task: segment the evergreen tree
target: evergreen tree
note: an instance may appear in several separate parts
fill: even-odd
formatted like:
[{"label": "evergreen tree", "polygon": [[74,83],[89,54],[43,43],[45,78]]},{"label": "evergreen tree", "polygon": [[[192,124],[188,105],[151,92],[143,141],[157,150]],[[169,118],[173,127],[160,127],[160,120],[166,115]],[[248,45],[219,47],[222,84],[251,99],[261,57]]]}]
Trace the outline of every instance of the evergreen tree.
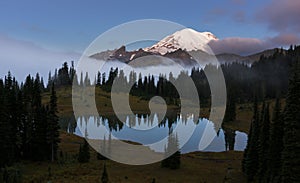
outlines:
[{"label": "evergreen tree", "polygon": [[283,133],[284,123],[281,116],[281,110],[280,103],[279,99],[277,99],[275,105],[272,120],[270,127],[270,146],[268,154],[268,166],[267,181],[269,182],[273,182],[275,183],[280,181],[280,176],[279,178],[281,167],[281,154],[283,147]]},{"label": "evergreen tree", "polygon": [[106,74],[104,72],[102,75],[102,81],[101,85],[104,86],[106,82]]},{"label": "evergreen tree", "polygon": [[149,78],[149,93],[154,94],[155,94],[156,89],[155,88],[155,82],[153,74],[150,79],[150,75]]},{"label": "evergreen tree", "polygon": [[18,149],[19,147],[19,130],[18,132],[19,121],[18,119],[20,118],[17,103],[17,97],[19,90],[18,84],[9,71],[8,74],[5,78],[4,83],[2,79],[0,82],[0,106],[1,104],[0,111],[0,129],[1,133],[0,137],[1,149],[1,158],[4,158],[0,162],[0,166],[9,165],[14,162],[19,155]]},{"label": "evergreen tree", "polygon": [[32,103],[33,99],[33,85],[34,81],[29,74],[26,78],[23,88],[23,97],[24,113],[23,119],[20,123],[21,139],[22,143],[21,144],[21,150],[24,159],[30,159],[32,158],[33,150],[32,146],[33,138],[34,126],[33,119],[34,121],[33,111],[34,111]]},{"label": "evergreen tree", "polygon": [[45,90],[44,80],[42,76],[41,78],[40,84],[40,88],[41,92],[44,92]]},{"label": "evergreen tree", "polygon": [[[70,75],[69,74],[69,68],[67,62],[64,62],[63,66],[58,71],[57,85],[60,86],[68,86],[72,84]],[[73,74],[72,72],[71,74]]]},{"label": "evergreen tree", "polygon": [[142,92],[141,92],[143,89],[143,85],[142,76],[140,72],[139,74],[138,81],[138,85],[137,85],[139,92],[138,96],[139,95],[140,97]]},{"label": "evergreen tree", "polygon": [[236,103],[235,99],[236,97],[232,90],[234,89],[230,89],[228,93],[228,98],[226,106],[225,116],[224,117],[223,122],[234,122],[236,119]]},{"label": "evergreen tree", "polygon": [[258,107],[257,98],[255,97],[253,108],[254,112],[250,129],[246,148],[244,152],[244,158],[242,163],[242,167],[243,171],[247,176],[248,181],[252,182],[254,178],[257,173],[258,167],[259,158],[258,155],[258,147],[259,149],[258,142],[258,137],[260,136],[259,117],[259,112]]},{"label": "evergreen tree", "polygon": [[171,156],[170,160],[169,164],[170,162],[169,167],[171,169],[178,169],[180,168],[181,160],[180,161],[181,154],[179,150],[177,151]]},{"label": "evergreen tree", "polygon": [[168,140],[168,145],[165,151],[166,153],[166,155],[170,155],[170,153],[176,151],[172,155],[163,160],[162,159],[161,166],[163,167],[173,169],[179,169],[180,167],[181,161],[180,159],[181,155],[180,150],[178,150],[179,145],[178,143],[178,139],[176,135],[175,138],[173,134],[170,134]]},{"label": "evergreen tree", "polygon": [[12,142],[10,138],[11,136],[12,127],[10,123],[9,122],[9,118],[7,110],[7,104],[8,102],[5,95],[5,88],[2,80],[0,80],[0,141],[1,145],[0,158],[0,168],[1,168],[12,163],[13,158],[11,153],[13,148],[12,145],[13,142]]},{"label": "evergreen tree", "polygon": [[20,88],[17,94],[16,107],[15,115],[17,116],[16,120],[17,124],[16,134],[15,135],[17,139],[16,143],[16,147],[18,152],[17,155],[16,160],[19,161],[22,155],[21,153],[22,147],[22,124],[24,124],[26,117],[26,113],[24,105],[24,100],[22,88]]},{"label": "evergreen tree", "polygon": [[53,82],[56,86],[58,83],[58,73],[57,69],[55,69],[53,81]]},{"label": "evergreen tree", "polygon": [[258,172],[258,177],[259,182],[265,182],[266,180],[266,174],[268,166],[267,165],[268,152],[269,148],[270,141],[269,136],[270,138],[270,123],[269,108],[269,104],[267,104],[262,110],[264,111],[262,116],[261,123],[259,138],[258,140],[259,146],[258,152],[259,160],[258,165],[259,163]]},{"label": "evergreen tree", "polygon": [[101,179],[102,183],[108,183],[109,180],[108,177],[106,166],[106,164],[104,164],[102,175]]},{"label": "evergreen tree", "polygon": [[57,107],[57,98],[55,89],[54,84],[52,86],[50,99],[48,123],[47,126],[48,127],[47,132],[47,141],[49,145],[51,154],[51,160],[54,161],[57,157],[58,143],[60,142],[59,133],[59,119],[57,115],[58,112]]},{"label": "evergreen tree", "polygon": [[72,61],[71,64],[70,70],[69,71],[70,83],[74,82],[74,78],[76,74],[76,71],[74,65],[74,61]]},{"label": "evergreen tree", "polygon": [[79,153],[78,157],[78,161],[81,163],[88,163],[90,159],[90,155],[89,146],[88,142],[85,140],[84,139],[84,144],[82,145],[80,145]]},{"label": "evergreen tree", "polygon": [[48,77],[48,81],[47,88],[49,91],[51,87],[53,82],[52,78],[51,71],[49,71]]},{"label": "evergreen tree", "polygon": [[32,148],[35,149],[35,150],[32,157],[34,160],[43,160],[47,157],[46,153],[47,151],[46,147],[47,141],[46,137],[47,129],[47,122],[45,118],[47,115],[43,106],[42,105],[41,100],[41,96],[40,81],[39,76],[37,73],[33,86],[33,105],[32,103],[33,109],[33,124],[34,126],[33,133]]},{"label": "evergreen tree", "polygon": [[226,128],[223,124],[222,130],[223,128],[224,133],[225,143],[225,150],[228,151],[228,150],[230,151],[234,150],[235,138],[236,135],[235,130],[228,128]]},{"label": "evergreen tree", "polygon": [[299,114],[300,108],[300,60],[294,66],[292,72],[289,83],[288,93],[286,101],[286,104],[284,112],[284,132],[283,141],[282,162],[282,183],[300,182],[300,142],[299,143],[300,135],[300,112]]},{"label": "evergreen tree", "polygon": [[148,95],[149,92],[148,91],[149,86],[148,85],[148,78],[146,75],[144,78],[143,86],[143,90],[146,95]]},{"label": "evergreen tree", "polygon": [[101,74],[98,70],[97,77],[96,86],[101,86]]},{"label": "evergreen tree", "polygon": [[[111,91],[111,88],[115,78],[118,76],[118,68],[115,69],[115,71],[112,67],[109,73],[107,81],[105,83],[106,87],[104,89],[109,92]],[[105,78],[106,77],[102,78],[104,80]]]},{"label": "evergreen tree", "polygon": [[84,163],[84,156],[82,146],[80,143],[79,149],[78,158],[78,162],[80,163]]},{"label": "evergreen tree", "polygon": [[5,80],[5,93],[6,108],[7,116],[9,124],[8,124],[10,129],[7,133],[11,135],[8,138],[9,143],[9,148],[8,150],[11,155],[8,156],[11,158],[9,162],[13,162],[17,155],[17,142],[18,136],[17,138],[18,130],[18,117],[16,112],[17,110],[17,97],[16,99],[18,88],[17,83],[15,79],[11,74],[9,71],[8,74]]}]

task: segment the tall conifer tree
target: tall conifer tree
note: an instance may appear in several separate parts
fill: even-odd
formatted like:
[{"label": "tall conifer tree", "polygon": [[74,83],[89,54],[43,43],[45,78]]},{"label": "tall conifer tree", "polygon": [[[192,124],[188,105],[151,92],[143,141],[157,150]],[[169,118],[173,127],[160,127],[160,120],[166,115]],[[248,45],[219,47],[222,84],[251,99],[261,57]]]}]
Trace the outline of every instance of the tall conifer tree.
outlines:
[{"label": "tall conifer tree", "polygon": [[300,182],[300,142],[299,143],[300,135],[300,112],[299,114],[300,108],[300,60],[294,66],[292,72],[289,83],[288,93],[286,101],[286,106],[284,112],[284,134],[283,141],[282,164],[282,178],[281,182],[286,183],[296,182]]},{"label": "tall conifer tree", "polygon": [[269,146],[269,141],[270,135],[269,137],[270,131],[270,121],[269,108],[269,104],[267,104],[262,110],[264,111],[262,116],[261,123],[259,138],[258,140],[259,146],[258,152],[259,160],[258,165],[259,163],[258,174],[258,178],[259,182],[265,181],[265,177],[267,170],[268,166],[267,165],[268,152]]},{"label": "tall conifer tree", "polygon": [[242,164],[243,168],[242,166],[243,171],[247,176],[248,181],[252,181],[257,173],[259,159],[258,158],[258,139],[260,131],[259,124],[259,113],[257,99],[255,96],[254,104],[253,108],[254,112],[250,129],[250,133],[249,131],[247,146],[244,152],[244,158]]},{"label": "tall conifer tree", "polygon": [[59,119],[57,115],[58,112],[57,107],[57,98],[55,89],[53,84],[52,86],[50,99],[48,124],[48,128],[47,132],[48,132],[47,136],[47,140],[49,145],[49,147],[51,154],[51,160],[53,161],[55,160],[57,156],[58,144],[60,142],[59,133]]},{"label": "tall conifer tree", "polygon": [[273,183],[279,182],[279,178],[281,165],[281,154],[283,147],[283,129],[284,127],[283,122],[284,124],[281,114],[281,110],[280,103],[279,99],[277,99],[275,105],[273,113],[272,121],[270,125],[270,145],[268,154],[267,159],[268,157],[268,164],[267,181],[270,182],[275,182]]}]

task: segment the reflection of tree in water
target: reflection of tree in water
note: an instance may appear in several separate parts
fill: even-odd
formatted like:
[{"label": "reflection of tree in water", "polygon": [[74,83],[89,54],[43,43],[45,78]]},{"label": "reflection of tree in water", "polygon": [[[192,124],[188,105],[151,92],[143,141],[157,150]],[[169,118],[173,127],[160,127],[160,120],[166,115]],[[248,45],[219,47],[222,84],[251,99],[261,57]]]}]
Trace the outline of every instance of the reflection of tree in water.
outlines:
[{"label": "reflection of tree in water", "polygon": [[[107,124],[109,128],[110,131],[114,130],[115,131],[120,131],[123,127],[124,124],[117,118],[117,116],[110,115],[110,116],[103,117],[95,116],[86,116],[82,117],[81,115],[78,119],[79,120],[79,124],[82,128],[83,121],[84,122],[86,127],[91,118],[95,118],[91,121],[93,121],[97,127],[99,127],[101,125],[105,126]],[[75,121],[76,123],[76,120]],[[75,132],[75,129],[74,130]]]},{"label": "reflection of tree in water", "polygon": [[[119,116],[119,117],[115,115],[97,116],[79,116],[77,120],[75,119],[74,115],[67,118],[61,118],[61,121],[62,129],[70,133],[74,133],[77,126],[77,122],[80,127],[82,127],[83,123],[87,127],[89,122],[93,122],[95,126],[99,127],[101,125],[105,126],[107,125],[109,129],[109,131],[120,131],[124,128],[124,123],[128,123],[127,124],[130,128],[143,125],[142,124],[142,123],[152,127],[152,126],[157,124],[158,122],[158,127],[166,127],[170,129],[171,129],[176,125],[179,120],[179,117],[182,122],[182,123],[186,124],[188,120],[188,115],[181,115],[181,119],[179,114],[175,112],[169,112],[162,118],[158,115],[139,114],[133,115],[123,115]],[[199,119],[195,120],[194,118],[194,123],[197,124]]]},{"label": "reflection of tree in water", "polygon": [[71,115],[60,117],[60,119],[59,124],[61,129],[69,133],[73,134],[75,131],[77,126],[77,122],[74,115],[73,114]]},{"label": "reflection of tree in water", "polygon": [[[97,127],[99,123],[100,125],[100,121],[102,121],[103,125],[108,124],[110,131],[115,130],[113,131],[118,131],[122,130],[124,124],[128,119],[128,123],[129,127],[132,127],[139,126],[143,123],[148,125],[149,126],[153,126],[154,122],[154,116],[152,116],[145,114],[136,114],[135,116],[133,115],[128,115],[130,116],[125,115],[121,116],[121,118],[123,121],[123,122],[115,115],[111,115],[99,117],[94,121],[98,121],[99,119],[99,122],[97,122]],[[168,128],[171,128],[173,124],[176,124],[178,117],[177,113],[167,113],[167,115],[162,119],[161,120],[158,116],[158,123],[159,121],[158,127],[166,127],[167,124]]]},{"label": "reflection of tree in water", "polygon": [[88,138],[89,135],[88,134],[87,126],[86,124],[84,136],[86,138]]},{"label": "reflection of tree in water", "polygon": [[114,130],[115,131],[120,131],[123,127],[124,123],[118,119],[118,117],[114,115],[109,116],[105,117],[106,118],[108,122],[108,126],[110,131]]},{"label": "reflection of tree in water", "polygon": [[226,151],[230,150],[234,150],[235,140],[235,138],[236,134],[234,130],[224,127],[223,127],[225,142],[225,149]]},{"label": "reflection of tree in water", "polygon": [[98,153],[97,151],[97,159],[102,160],[106,160],[107,158],[111,153],[111,144],[112,142],[111,133],[110,131],[109,136],[107,141],[105,134],[102,141],[101,139],[99,142],[100,144],[99,149],[97,149]]},{"label": "reflection of tree in water", "polygon": [[177,113],[175,112],[167,112],[165,116],[161,121],[158,126],[160,127],[164,126],[162,127],[166,127],[167,124],[168,126],[169,130],[173,125],[174,124],[178,123],[177,122],[178,117],[179,117]]}]

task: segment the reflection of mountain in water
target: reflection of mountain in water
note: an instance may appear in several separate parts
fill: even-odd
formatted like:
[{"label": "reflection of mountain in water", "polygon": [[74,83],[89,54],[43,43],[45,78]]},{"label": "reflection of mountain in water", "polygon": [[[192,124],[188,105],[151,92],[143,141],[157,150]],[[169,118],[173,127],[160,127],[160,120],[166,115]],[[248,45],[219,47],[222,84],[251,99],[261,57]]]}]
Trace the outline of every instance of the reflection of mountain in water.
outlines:
[{"label": "reflection of mountain in water", "polygon": [[[191,116],[185,118],[175,113],[173,114],[169,114],[159,122],[157,115],[151,116],[147,115],[125,116],[124,123],[119,120],[117,116],[107,116],[103,117],[87,116],[82,116],[75,120],[75,117],[66,117],[61,119],[62,129],[80,136],[86,136],[90,139],[97,139],[104,140],[119,139],[139,143],[147,146],[162,140],[174,131],[177,135],[180,148],[182,153],[197,151],[208,151],[217,152],[231,150],[243,151],[245,147],[247,139],[247,134],[226,128],[220,129],[217,133],[213,123],[205,119],[196,120]],[[212,141],[203,149],[200,144],[201,139],[203,140],[204,131],[213,137]],[[151,147],[155,151],[160,152],[164,152],[164,147],[156,146]],[[187,137],[191,137],[188,140]]]}]

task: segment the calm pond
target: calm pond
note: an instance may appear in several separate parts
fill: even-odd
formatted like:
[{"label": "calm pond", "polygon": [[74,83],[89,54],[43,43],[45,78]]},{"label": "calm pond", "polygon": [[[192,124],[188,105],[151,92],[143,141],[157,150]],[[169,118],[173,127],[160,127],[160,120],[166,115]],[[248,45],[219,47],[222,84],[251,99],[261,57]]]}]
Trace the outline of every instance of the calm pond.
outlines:
[{"label": "calm pond", "polygon": [[[214,123],[206,119],[201,119],[195,120],[192,118],[188,118],[184,120],[179,116],[163,120],[158,124],[158,120],[155,115],[151,120],[146,114],[141,116],[129,117],[125,117],[126,121],[125,123],[120,122],[116,116],[102,117],[98,117],[90,116],[80,117],[77,119],[73,116],[64,117],[60,119],[61,128],[69,133],[71,133],[83,137],[87,137],[90,139],[99,139],[101,140],[110,138],[115,139],[126,140],[139,143],[149,147],[156,152],[163,152],[165,147],[152,145],[151,148],[149,145],[157,142],[165,138],[171,132],[175,131],[181,151],[181,153],[185,153],[197,151],[216,152],[220,152],[229,150],[242,151],[245,149],[247,142],[247,134],[239,131],[235,131],[224,127],[216,130]],[[208,137],[212,139],[203,146],[200,141]]]}]

